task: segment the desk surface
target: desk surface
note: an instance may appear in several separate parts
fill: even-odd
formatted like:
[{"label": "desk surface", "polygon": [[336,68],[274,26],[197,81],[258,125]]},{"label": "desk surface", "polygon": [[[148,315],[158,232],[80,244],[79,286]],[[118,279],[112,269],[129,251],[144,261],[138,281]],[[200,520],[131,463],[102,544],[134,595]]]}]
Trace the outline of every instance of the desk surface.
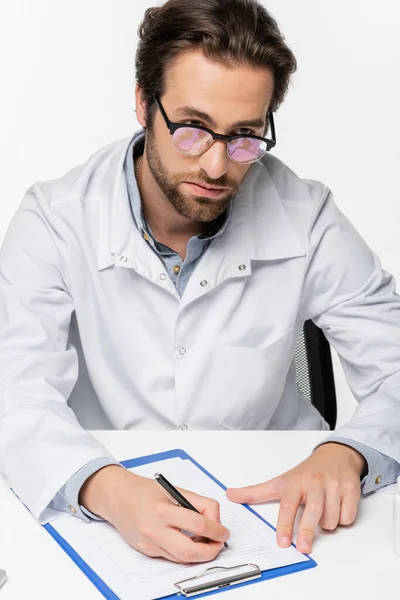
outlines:
[{"label": "desk surface", "polygon": [[[260,583],[214,596],[221,599],[268,598],[276,600],[293,598],[297,600],[346,599],[374,600],[385,594],[398,594],[400,559],[392,552],[393,496],[386,494],[373,494],[362,499],[357,520],[352,526],[340,527],[334,532],[319,532],[311,554],[319,565],[314,569]],[[120,460],[179,447],[184,449],[208,469],[227,486],[243,486],[267,480],[294,466],[308,456],[315,444],[326,436],[325,432],[104,432],[92,432]],[[0,567],[7,570],[8,580],[0,591],[1,600],[21,600],[27,598],[46,600],[70,600],[74,598],[89,600],[99,600],[103,597],[8,489],[4,481],[0,479]],[[276,524],[279,505],[274,502],[256,507],[272,524]]]}]

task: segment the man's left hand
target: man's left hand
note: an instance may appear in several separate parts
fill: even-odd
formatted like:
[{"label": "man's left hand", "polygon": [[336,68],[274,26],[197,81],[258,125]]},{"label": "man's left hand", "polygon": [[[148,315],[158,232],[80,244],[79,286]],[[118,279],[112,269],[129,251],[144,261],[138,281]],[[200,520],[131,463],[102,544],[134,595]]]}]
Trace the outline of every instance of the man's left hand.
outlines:
[{"label": "man's left hand", "polygon": [[274,500],[280,500],[280,506],[277,527],[277,544],[282,547],[288,547],[292,542],[294,522],[300,505],[305,505],[299,526],[296,548],[303,553],[310,553],[318,524],[322,529],[333,530],[339,525],[349,525],[355,521],[361,494],[360,477],[366,465],[365,459],[359,452],[344,444],[329,442],[318,447],[310,457],[289,471],[264,483],[241,488],[227,488],[227,499],[240,503],[258,503]]}]

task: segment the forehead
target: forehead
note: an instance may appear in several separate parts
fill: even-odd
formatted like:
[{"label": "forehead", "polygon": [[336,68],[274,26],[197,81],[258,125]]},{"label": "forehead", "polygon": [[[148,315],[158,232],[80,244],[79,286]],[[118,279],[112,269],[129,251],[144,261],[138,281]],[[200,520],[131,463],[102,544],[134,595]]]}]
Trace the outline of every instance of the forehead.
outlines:
[{"label": "forehead", "polygon": [[274,81],[272,72],[266,68],[255,69],[248,66],[231,67],[211,61],[204,56],[200,49],[180,54],[165,73],[165,98],[171,108],[187,105],[192,105],[210,115],[221,122],[232,120],[262,117],[266,114],[273,92]]}]

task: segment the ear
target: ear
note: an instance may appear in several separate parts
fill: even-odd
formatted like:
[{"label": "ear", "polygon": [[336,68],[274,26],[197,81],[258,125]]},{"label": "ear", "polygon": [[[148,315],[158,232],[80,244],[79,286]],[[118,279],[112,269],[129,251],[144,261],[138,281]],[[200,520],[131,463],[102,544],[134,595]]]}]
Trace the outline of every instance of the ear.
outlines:
[{"label": "ear", "polygon": [[136,117],[139,123],[142,127],[146,127],[146,104],[143,98],[142,89],[137,83],[135,89],[136,114]]}]

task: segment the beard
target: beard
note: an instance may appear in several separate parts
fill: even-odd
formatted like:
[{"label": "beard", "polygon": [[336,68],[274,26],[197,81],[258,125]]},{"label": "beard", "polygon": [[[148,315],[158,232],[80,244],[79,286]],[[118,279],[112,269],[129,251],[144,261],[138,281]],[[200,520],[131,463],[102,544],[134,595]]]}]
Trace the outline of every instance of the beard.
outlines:
[{"label": "beard", "polygon": [[[146,135],[146,156],[148,165],[154,179],[164,196],[181,216],[196,222],[210,222],[215,220],[224,212],[239,189],[240,184],[227,177],[222,177],[217,180],[209,180],[205,178],[200,179],[201,175],[195,182],[190,178],[194,175],[185,174],[184,172],[173,175],[169,174],[162,160],[157,148],[153,131],[148,129]],[[205,184],[209,186],[228,187],[226,195],[216,199],[189,194],[186,195],[179,190],[179,185],[186,181],[192,183],[196,183],[200,185]],[[172,146],[171,147],[171,152],[177,152]]]}]

